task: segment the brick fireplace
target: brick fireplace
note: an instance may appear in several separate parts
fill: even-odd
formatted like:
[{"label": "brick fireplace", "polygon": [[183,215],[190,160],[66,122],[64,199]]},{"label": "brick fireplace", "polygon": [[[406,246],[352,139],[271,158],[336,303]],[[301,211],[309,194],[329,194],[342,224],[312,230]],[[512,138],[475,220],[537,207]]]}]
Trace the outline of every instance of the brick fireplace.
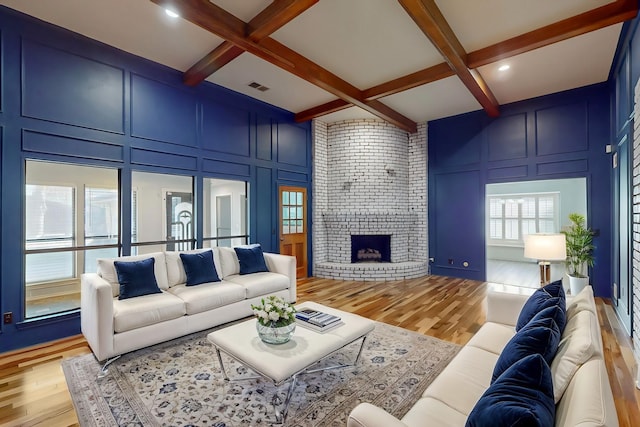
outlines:
[{"label": "brick fireplace", "polygon": [[[427,235],[427,199],[426,124],[419,125],[417,133],[410,135],[387,123],[376,120],[354,120],[328,124],[315,120],[314,125],[314,159],[313,260],[314,276],[350,280],[398,280],[426,276],[428,266]],[[353,256],[352,240],[354,236],[385,236],[389,252],[384,254],[385,262],[359,262]]]}]

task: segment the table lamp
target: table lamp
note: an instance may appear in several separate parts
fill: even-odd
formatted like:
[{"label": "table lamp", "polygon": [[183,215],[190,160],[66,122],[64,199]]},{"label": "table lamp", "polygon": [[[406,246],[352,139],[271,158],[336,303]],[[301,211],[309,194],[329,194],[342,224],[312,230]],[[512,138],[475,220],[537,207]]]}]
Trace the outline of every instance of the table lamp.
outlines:
[{"label": "table lamp", "polygon": [[550,261],[564,261],[566,258],[566,238],[564,234],[530,234],[525,236],[524,243],[524,257],[539,260],[540,282],[542,286],[550,282]]}]

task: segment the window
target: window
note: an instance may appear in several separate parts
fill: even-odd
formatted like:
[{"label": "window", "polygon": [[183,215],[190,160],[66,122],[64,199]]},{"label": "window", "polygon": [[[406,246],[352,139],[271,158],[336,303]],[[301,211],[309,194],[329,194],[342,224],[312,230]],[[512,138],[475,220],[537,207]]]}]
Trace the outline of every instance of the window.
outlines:
[{"label": "window", "polygon": [[295,234],[304,232],[304,196],[303,192],[297,191],[283,191],[282,193],[282,229],[281,234]]},{"label": "window", "polygon": [[204,241],[203,246],[216,247],[214,246],[230,247],[248,243],[247,222],[247,203],[248,183],[241,181],[205,178],[203,184],[204,203],[203,208],[203,231]]},{"label": "window", "polygon": [[24,255],[25,319],[68,311],[79,307],[80,277],[82,273],[96,271],[96,258],[117,256],[119,251],[119,209],[118,170],[30,160],[26,162],[25,206],[25,251]]},{"label": "window", "polygon": [[133,171],[132,176],[132,230],[132,254],[141,254],[167,250],[171,251],[192,249],[195,243],[193,209],[193,177],[185,176]]},{"label": "window", "polygon": [[487,235],[488,243],[494,245],[517,246],[523,246],[524,238],[527,234],[544,233],[557,233],[559,228],[559,193],[545,193],[543,194],[518,194],[494,196],[488,196],[488,218]]}]

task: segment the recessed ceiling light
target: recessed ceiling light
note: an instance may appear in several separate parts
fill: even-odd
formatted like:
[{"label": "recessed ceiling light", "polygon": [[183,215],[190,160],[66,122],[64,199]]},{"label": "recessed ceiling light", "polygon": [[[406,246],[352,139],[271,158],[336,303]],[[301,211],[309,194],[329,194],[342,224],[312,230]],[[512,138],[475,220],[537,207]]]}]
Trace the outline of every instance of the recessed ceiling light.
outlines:
[{"label": "recessed ceiling light", "polygon": [[499,71],[505,71],[509,69],[510,69],[510,65],[506,64],[503,65],[498,68]]},{"label": "recessed ceiling light", "polygon": [[165,13],[169,16],[173,18],[176,18],[180,16],[175,12],[169,9],[165,9]]}]

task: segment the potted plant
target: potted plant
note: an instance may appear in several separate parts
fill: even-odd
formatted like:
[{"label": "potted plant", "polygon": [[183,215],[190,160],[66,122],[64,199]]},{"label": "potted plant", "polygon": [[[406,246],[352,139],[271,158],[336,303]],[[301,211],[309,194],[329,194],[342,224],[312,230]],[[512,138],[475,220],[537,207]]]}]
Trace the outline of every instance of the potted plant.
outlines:
[{"label": "potted plant", "polygon": [[577,213],[570,213],[569,218],[571,224],[567,229],[561,232],[566,235],[566,253],[567,257],[565,262],[570,284],[571,294],[575,295],[580,292],[583,288],[589,284],[588,272],[587,268],[593,266],[594,262],[593,250],[594,250],[593,240],[594,232],[585,226],[585,217]]}]

